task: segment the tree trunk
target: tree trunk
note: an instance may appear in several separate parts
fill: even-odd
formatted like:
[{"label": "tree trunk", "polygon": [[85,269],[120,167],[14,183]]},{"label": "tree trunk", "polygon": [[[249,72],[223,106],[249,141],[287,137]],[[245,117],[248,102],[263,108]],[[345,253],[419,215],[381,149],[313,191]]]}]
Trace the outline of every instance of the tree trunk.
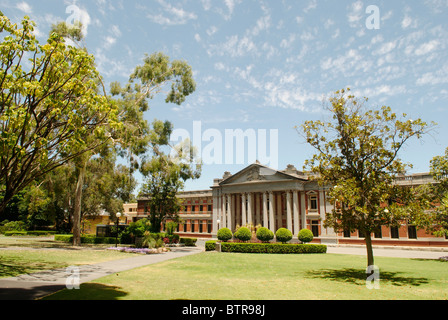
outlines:
[{"label": "tree trunk", "polygon": [[84,182],[84,178],[86,170],[87,161],[84,161],[84,163],[80,169],[78,177],[78,180],[75,193],[74,209],[73,218],[73,246],[81,246],[81,228],[80,230],[81,222],[81,213],[82,191]]},{"label": "tree trunk", "polygon": [[374,264],[374,258],[372,244],[371,233],[369,232],[365,232],[365,240],[367,252],[367,266],[373,266]]}]

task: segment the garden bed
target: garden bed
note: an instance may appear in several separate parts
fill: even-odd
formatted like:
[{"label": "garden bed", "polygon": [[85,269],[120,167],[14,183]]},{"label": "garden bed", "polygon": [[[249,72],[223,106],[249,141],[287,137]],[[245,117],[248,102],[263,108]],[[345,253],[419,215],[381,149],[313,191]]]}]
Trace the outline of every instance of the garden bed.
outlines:
[{"label": "garden bed", "polygon": [[146,255],[147,254],[157,254],[164,253],[170,251],[169,248],[162,247],[160,248],[151,248],[153,249],[145,248],[140,248],[120,247],[109,247],[111,248],[107,248],[107,250],[111,250],[129,253],[134,253]]}]

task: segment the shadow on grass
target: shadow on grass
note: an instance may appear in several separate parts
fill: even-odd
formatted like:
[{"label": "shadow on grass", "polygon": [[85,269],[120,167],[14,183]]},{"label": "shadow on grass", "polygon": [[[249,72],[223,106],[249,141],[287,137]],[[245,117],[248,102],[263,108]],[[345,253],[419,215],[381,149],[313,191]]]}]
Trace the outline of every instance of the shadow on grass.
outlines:
[{"label": "shadow on grass", "polygon": [[[334,281],[346,283],[352,283],[358,285],[365,285],[366,281],[367,275],[364,270],[355,269],[351,268],[346,268],[342,269],[326,269],[307,271],[306,276],[310,278],[321,279],[328,279]],[[379,277],[381,282],[386,282],[391,284],[395,286],[418,286],[429,283],[428,278],[419,277],[400,276],[398,272],[380,271]]]},{"label": "shadow on grass", "polygon": [[15,277],[23,274],[36,273],[34,272],[45,271],[50,269],[54,269],[62,267],[64,265],[57,263],[47,263],[31,262],[27,262],[19,261],[15,259],[2,257],[0,255],[0,279],[4,278]]},{"label": "shadow on grass", "polygon": [[105,284],[93,283],[85,283],[80,285],[80,289],[75,289],[71,290],[65,289],[54,294],[46,297],[41,300],[116,300],[129,294],[127,292],[123,291],[121,287],[104,285]]}]

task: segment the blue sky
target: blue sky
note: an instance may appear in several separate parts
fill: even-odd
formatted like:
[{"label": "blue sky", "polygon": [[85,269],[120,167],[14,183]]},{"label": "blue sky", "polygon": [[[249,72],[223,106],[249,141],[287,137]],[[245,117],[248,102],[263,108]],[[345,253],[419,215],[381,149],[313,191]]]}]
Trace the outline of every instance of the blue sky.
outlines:
[{"label": "blue sky", "polygon": [[[269,138],[271,130],[278,130],[278,169],[284,169],[290,163],[301,169],[304,161],[312,155],[313,151],[294,130],[294,126],[302,124],[305,120],[324,119],[328,116],[323,110],[323,99],[338,90],[349,86],[358,97],[367,96],[372,107],[388,105],[397,113],[408,113],[409,117],[438,122],[437,130],[420,141],[412,140],[400,154],[402,160],[415,165],[411,172],[429,172],[429,162],[434,156],[443,154],[448,142],[448,0],[390,1],[357,1],[311,0],[297,1],[203,0],[176,1],[160,0],[147,1],[93,0],[64,1],[46,0],[0,0],[1,10],[16,23],[27,13],[37,24],[36,35],[44,42],[52,23],[69,20],[73,12],[68,9],[75,4],[85,25],[86,43],[90,53],[95,55],[98,68],[108,84],[113,81],[125,83],[133,69],[142,62],[144,54],[162,51],[174,59],[184,59],[192,66],[198,90],[181,106],[167,105],[160,99],[153,100],[147,116],[148,120],[155,118],[172,121],[175,127],[193,133],[193,121],[200,122],[202,131],[215,130],[225,137],[224,130],[266,130]],[[251,163],[246,157],[244,164],[206,164],[201,179],[187,183],[186,190],[206,189],[226,171],[235,173]],[[371,5],[376,6],[379,20],[371,20],[373,12],[365,10]],[[378,22],[376,30],[370,26],[369,21]],[[203,141],[202,149],[210,142]]]}]

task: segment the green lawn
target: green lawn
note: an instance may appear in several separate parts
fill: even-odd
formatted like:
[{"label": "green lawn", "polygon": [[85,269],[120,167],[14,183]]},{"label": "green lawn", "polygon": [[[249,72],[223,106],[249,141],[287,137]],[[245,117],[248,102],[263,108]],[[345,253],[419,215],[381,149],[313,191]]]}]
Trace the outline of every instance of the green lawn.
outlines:
[{"label": "green lawn", "polygon": [[13,277],[23,274],[71,266],[98,263],[118,259],[128,258],[134,256],[134,254],[105,250],[106,246],[84,246],[80,248],[73,248],[71,245],[59,242],[55,242],[52,237],[8,237],[0,236],[0,278]]},{"label": "green lawn", "polygon": [[380,269],[380,290],[367,290],[365,270],[366,257],[360,256],[329,254],[277,255],[206,252],[124,272],[99,279],[90,283],[82,284],[80,290],[62,290],[46,299],[107,299],[158,300],[183,299],[204,300],[246,300],[359,299],[448,299],[448,263],[442,261],[376,257],[375,263]]}]

